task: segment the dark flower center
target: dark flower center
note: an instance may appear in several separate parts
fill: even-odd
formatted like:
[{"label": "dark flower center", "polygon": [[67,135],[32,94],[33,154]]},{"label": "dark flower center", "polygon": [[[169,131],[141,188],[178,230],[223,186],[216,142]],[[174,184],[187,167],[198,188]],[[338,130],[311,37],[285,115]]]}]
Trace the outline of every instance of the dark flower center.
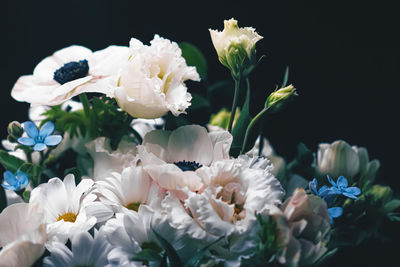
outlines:
[{"label": "dark flower center", "polygon": [[53,79],[62,85],[73,80],[75,80],[87,76],[89,69],[88,61],[86,59],[84,60],[77,61],[67,63],[65,64],[54,72]]},{"label": "dark flower center", "polygon": [[194,161],[181,161],[173,163],[183,171],[193,171],[197,170],[197,169],[202,167],[202,165]]}]

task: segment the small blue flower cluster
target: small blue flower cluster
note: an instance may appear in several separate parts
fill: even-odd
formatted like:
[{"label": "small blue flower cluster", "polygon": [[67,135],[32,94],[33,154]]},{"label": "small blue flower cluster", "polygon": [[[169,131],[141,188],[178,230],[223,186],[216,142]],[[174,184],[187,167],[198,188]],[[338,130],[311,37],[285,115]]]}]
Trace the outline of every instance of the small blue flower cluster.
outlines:
[{"label": "small blue flower cluster", "polygon": [[328,210],[330,217],[330,221],[332,225],[333,222],[333,218],[336,218],[342,215],[343,211],[342,207],[331,207],[333,200],[334,195],[343,195],[349,198],[356,199],[361,192],[361,190],[357,187],[348,187],[348,181],[344,176],[340,176],[337,181],[337,184],[331,177],[327,176],[328,180],[332,186],[331,187],[325,186],[327,185],[322,186],[319,190],[317,190],[318,182],[316,178],[315,178],[309,183],[309,187],[312,192],[316,195],[320,197],[325,200],[328,206]]},{"label": "small blue flower cluster", "polygon": [[17,171],[16,175],[9,171],[5,171],[3,175],[4,181],[1,185],[2,185],[2,187],[9,190],[18,191],[23,189],[27,187],[29,183],[29,179],[27,174],[21,171]]}]

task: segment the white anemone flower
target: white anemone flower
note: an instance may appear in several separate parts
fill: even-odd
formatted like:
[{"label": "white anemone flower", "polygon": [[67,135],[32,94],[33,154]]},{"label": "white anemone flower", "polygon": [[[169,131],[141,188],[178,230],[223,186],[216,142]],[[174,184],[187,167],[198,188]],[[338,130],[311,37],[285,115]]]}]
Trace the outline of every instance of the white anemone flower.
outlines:
[{"label": "white anemone flower", "polygon": [[103,267],[108,265],[108,261],[107,257],[112,248],[108,241],[106,236],[100,227],[100,231],[94,230],[94,238],[87,232],[81,232],[74,235],[71,239],[71,250],[64,243],[56,242],[50,250],[51,255],[44,258],[43,262],[43,266],[53,267],[82,266],[86,266]]},{"label": "white anemone flower", "polygon": [[203,167],[210,166],[213,162],[229,158],[229,151],[232,140],[232,136],[226,131],[220,131],[208,133],[205,128],[197,125],[189,125],[180,127],[173,131],[166,131],[158,130],[148,133],[143,140],[143,145],[138,147],[139,156],[146,172],[163,188],[170,190],[179,190],[187,187],[192,191],[197,191],[205,186],[199,173]]},{"label": "white anemone flower", "polygon": [[42,60],[35,68],[32,75],[26,75],[19,78],[13,88],[11,93],[12,97],[18,101],[31,103],[33,105],[47,105],[51,106],[61,104],[75,96],[87,92],[95,92],[108,94],[110,89],[109,84],[111,78],[118,73],[120,66],[126,62],[128,55],[128,47],[111,46],[99,51],[93,53],[91,50],[82,46],[73,45],[60,50]]},{"label": "white anemone flower", "polygon": [[157,35],[156,34],[149,47],[133,37],[130,42],[130,54],[129,61],[121,71],[119,77],[116,82],[116,87],[113,93],[120,107],[132,116],[138,118],[151,119],[161,117],[170,110],[176,116],[184,112],[189,107],[192,96],[187,91],[187,86],[183,83],[187,80],[199,81],[200,79],[195,67],[188,67],[177,43],[167,40]]},{"label": "white anemone flower", "polygon": [[164,194],[143,169],[139,166],[125,168],[120,174],[115,172],[103,180],[95,182],[96,191],[99,192],[99,198],[101,202],[113,208],[115,212],[125,212],[128,210],[138,211],[140,205],[145,204],[157,203],[158,199],[162,198]]},{"label": "white anemone flower", "polygon": [[108,208],[99,202],[95,202],[97,196],[89,191],[94,183],[92,179],[82,179],[80,183],[76,186],[74,176],[69,173],[62,182],[59,178],[52,178],[46,183],[40,185],[31,191],[30,203],[39,205],[44,210],[44,219],[47,224],[47,232],[49,240],[46,246],[50,248],[55,241],[65,243],[75,232],[87,231],[93,227],[99,221],[103,221],[111,217],[114,213]]},{"label": "white anemone flower", "polygon": [[169,196],[163,200],[162,206],[167,212],[171,225],[179,229],[183,229],[194,238],[210,241],[222,236],[226,237],[225,242],[221,242],[213,248],[223,257],[228,260],[238,260],[238,258],[251,255],[257,245],[257,213],[268,213],[267,206],[280,204],[284,193],[279,181],[271,173],[272,167],[267,159],[252,159],[246,163],[242,158],[215,162],[209,167],[203,168],[201,175],[204,181],[207,181],[208,185],[202,192],[192,192],[187,190],[188,197],[184,200],[184,204],[176,198]]},{"label": "white anemone flower", "polygon": [[91,156],[93,160],[94,164],[93,169],[93,179],[96,181],[103,180],[108,177],[114,172],[121,173],[124,168],[131,166],[135,166],[137,160],[136,155],[137,153],[136,144],[122,139],[119,145],[117,150],[113,151],[110,145],[110,140],[104,137],[100,137],[86,144],[87,151]]},{"label": "white anemone flower", "polygon": [[47,239],[46,230],[46,226],[44,223],[42,214],[38,205],[31,205],[27,203],[17,203],[5,208],[0,215],[0,247],[2,247],[0,254],[0,266],[31,266],[44,253],[44,245]]},{"label": "white anemone flower", "polygon": [[174,247],[180,258],[184,261],[191,257],[197,250],[201,242],[194,242],[187,238],[187,235],[184,231],[178,230],[170,226],[165,216],[146,205],[141,205],[137,213],[132,211],[127,213],[117,213],[115,218],[108,221],[104,227],[104,232],[106,230],[109,241],[112,245],[113,249],[109,254],[108,258],[111,264],[117,266],[143,266],[141,261],[132,261],[132,256],[138,253],[143,249],[150,249],[161,252],[162,248],[154,232],[158,233]]}]

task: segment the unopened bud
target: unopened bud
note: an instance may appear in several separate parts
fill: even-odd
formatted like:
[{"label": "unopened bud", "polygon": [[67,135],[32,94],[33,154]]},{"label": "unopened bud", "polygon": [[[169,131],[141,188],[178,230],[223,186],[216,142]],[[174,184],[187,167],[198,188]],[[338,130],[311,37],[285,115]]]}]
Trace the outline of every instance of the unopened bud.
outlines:
[{"label": "unopened bud", "polygon": [[10,122],[7,129],[8,133],[12,138],[17,139],[22,136],[22,135],[24,131],[20,123],[16,121],[11,121],[13,122]]},{"label": "unopened bud", "polygon": [[296,91],[293,85],[290,85],[283,88],[281,88],[275,91],[269,95],[267,99],[265,104],[265,108],[269,108],[275,106],[280,105],[290,97],[293,95],[297,95],[296,92]]}]

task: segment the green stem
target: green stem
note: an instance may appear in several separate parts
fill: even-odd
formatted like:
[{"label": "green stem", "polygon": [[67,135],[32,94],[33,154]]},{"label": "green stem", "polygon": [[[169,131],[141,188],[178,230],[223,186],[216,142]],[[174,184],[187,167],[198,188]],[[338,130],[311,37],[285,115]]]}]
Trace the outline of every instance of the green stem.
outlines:
[{"label": "green stem", "polygon": [[265,108],[260,112],[252,119],[247,128],[246,131],[244,139],[240,153],[241,154],[243,154],[245,151],[247,144],[247,142],[249,134],[254,126],[258,120],[260,118],[267,112],[268,108]]},{"label": "green stem", "polygon": [[85,115],[87,119],[89,131],[89,133],[91,137],[95,137],[95,133],[96,134],[93,126],[94,126],[95,121],[92,115],[92,110],[91,110],[89,101],[87,96],[86,93],[83,93],[79,95],[82,105],[83,103],[84,111]]},{"label": "green stem", "polygon": [[234,78],[235,82],[235,89],[233,101],[232,105],[231,114],[229,122],[228,131],[231,132],[232,132],[233,121],[234,121],[236,109],[237,108],[239,91],[240,85],[240,76],[239,74],[237,78]]}]

